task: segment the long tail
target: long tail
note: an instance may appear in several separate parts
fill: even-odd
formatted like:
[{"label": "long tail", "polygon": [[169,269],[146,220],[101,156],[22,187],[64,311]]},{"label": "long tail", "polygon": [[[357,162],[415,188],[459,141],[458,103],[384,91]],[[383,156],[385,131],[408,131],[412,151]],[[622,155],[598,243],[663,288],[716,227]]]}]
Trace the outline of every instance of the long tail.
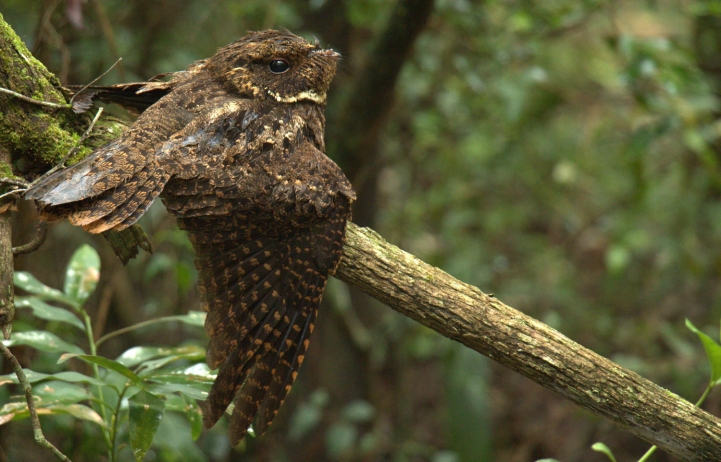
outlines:
[{"label": "long tail", "polygon": [[72,224],[79,226],[92,233],[100,233],[110,229],[121,230],[130,226],[138,220],[162,191],[169,178],[152,159],[134,145],[127,142],[123,143],[121,139],[102,148],[74,166],[59,171],[42,180],[25,193],[25,198],[38,201],[41,218],[49,221],[67,217]]}]

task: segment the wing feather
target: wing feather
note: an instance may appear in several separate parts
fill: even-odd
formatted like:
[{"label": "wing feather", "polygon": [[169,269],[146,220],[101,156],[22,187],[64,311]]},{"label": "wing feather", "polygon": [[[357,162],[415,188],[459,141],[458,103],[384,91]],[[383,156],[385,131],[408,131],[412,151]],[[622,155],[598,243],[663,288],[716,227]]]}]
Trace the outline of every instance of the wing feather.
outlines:
[{"label": "wing feather", "polygon": [[302,328],[288,341],[292,342],[282,351],[272,376],[273,376],[267,395],[258,411],[254,430],[261,435],[265,433],[271,424],[297,376],[298,371],[304,359],[309,343],[309,337],[313,330],[314,323],[319,310],[315,309],[306,315],[300,324]]},{"label": "wing feather", "polygon": [[194,227],[190,237],[196,249],[199,284],[207,311],[206,330],[210,338],[207,360],[211,369],[220,366],[220,372],[204,405],[204,424],[212,427],[235,396],[235,407],[230,425],[231,443],[240,441],[253,419],[258,416],[258,429],[262,433],[270,426],[293,382],[302,363],[328,275],[335,268],[336,260],[330,263],[316,258],[318,253],[334,255],[334,242],[323,238],[326,234],[342,242],[343,234],[337,236],[332,230],[344,224],[349,214],[348,201],[341,201],[337,211],[330,217],[290,235],[256,237],[257,229],[242,230],[242,226],[236,226],[236,241],[198,243],[207,239],[197,219],[183,219],[182,223]]}]

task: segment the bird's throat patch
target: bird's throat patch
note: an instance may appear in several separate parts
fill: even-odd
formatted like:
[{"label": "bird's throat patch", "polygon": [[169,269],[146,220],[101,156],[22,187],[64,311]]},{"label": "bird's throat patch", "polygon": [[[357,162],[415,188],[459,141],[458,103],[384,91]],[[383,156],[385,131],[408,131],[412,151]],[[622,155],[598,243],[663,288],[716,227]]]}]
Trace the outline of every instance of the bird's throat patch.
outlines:
[{"label": "bird's throat patch", "polygon": [[268,94],[273,97],[277,101],[283,103],[293,103],[301,101],[309,101],[314,102],[318,104],[323,104],[326,100],[326,92],[318,93],[313,90],[309,90],[303,91],[295,95],[288,96],[284,96],[271,90],[268,90]]}]

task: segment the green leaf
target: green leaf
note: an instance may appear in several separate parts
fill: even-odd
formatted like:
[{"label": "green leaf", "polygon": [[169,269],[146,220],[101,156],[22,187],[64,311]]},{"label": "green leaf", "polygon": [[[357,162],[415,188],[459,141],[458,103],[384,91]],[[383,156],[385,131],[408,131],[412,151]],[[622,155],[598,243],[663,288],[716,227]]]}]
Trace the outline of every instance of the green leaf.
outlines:
[{"label": "green leaf", "polygon": [[129,419],[130,441],[131,447],[136,461],[142,461],[151,445],[163,415],[165,407],[165,401],[161,398],[153,394],[146,391],[141,391],[129,399]]},{"label": "green leaf", "polygon": [[132,367],[154,357],[161,356],[166,351],[170,351],[170,348],[154,347],[132,347],[124,352],[116,358],[116,361],[128,367]]},{"label": "green leaf", "polygon": [[143,381],[132,371],[121,363],[112,360],[104,357],[82,354],[63,354],[57,362],[61,363],[73,358],[77,358],[89,363],[99,365],[122,375],[131,380],[133,383],[141,388],[143,387]]},{"label": "green leaf", "polygon": [[452,451],[446,450],[442,450],[435,453],[430,460],[432,462],[459,462],[460,460],[459,455]]},{"label": "green leaf", "polygon": [[162,371],[156,374],[150,375],[147,377],[156,380],[161,380],[167,383],[186,383],[189,381],[193,381],[201,383],[207,383],[212,384],[217,376],[217,372],[212,372],[205,363],[198,363],[191,366],[171,371]]},{"label": "green leaf", "polygon": [[49,405],[77,403],[81,401],[91,400],[94,397],[82,386],[65,382],[52,380],[38,384],[33,389],[33,394],[38,400],[37,404],[44,407],[48,407]]},{"label": "green leaf", "polygon": [[42,283],[29,273],[20,271],[14,273],[14,282],[16,286],[26,291],[37,295],[44,299],[55,300],[76,307],[77,305],[74,301],[58,290],[47,286]]},{"label": "green leaf", "polygon": [[173,362],[181,360],[189,360],[195,362],[205,359],[205,351],[201,351],[199,352],[195,352],[182,355],[176,355],[147,361],[141,364],[138,369],[138,373],[142,378],[165,366]]},{"label": "green leaf", "polygon": [[64,293],[81,307],[95,289],[99,280],[100,268],[100,258],[96,251],[90,246],[86,244],[77,249],[73,255],[67,267],[64,288]]},{"label": "green leaf", "polygon": [[691,322],[690,320],[686,319],[686,327],[697,335],[704,347],[711,369],[711,382],[714,386],[720,383],[721,373],[721,346],[710,337],[696,328]]},{"label": "green leaf", "polygon": [[330,398],[327,391],[321,388],[316,390],[312,393],[307,401],[300,403],[297,407],[295,412],[291,418],[290,425],[290,429],[288,435],[291,441],[299,441],[318,426],[322,419],[323,411],[328,404]]},{"label": "green leaf", "polygon": [[[205,356],[205,350],[199,346],[195,345],[190,345],[174,348],[152,347],[133,347],[121,354],[116,360],[117,361],[129,367],[132,367],[145,362],[153,358],[163,358],[170,357],[178,359],[203,359]],[[146,369],[150,366],[144,366]]]},{"label": "green leaf", "polygon": [[607,250],[605,258],[608,271],[613,275],[618,275],[627,268],[631,261],[632,256],[630,250],[626,247],[622,245],[611,245]]},{"label": "green leaf", "polygon": [[20,402],[13,402],[7,403],[0,408],[0,426],[14,419],[18,420],[29,417],[29,413],[27,405],[27,402],[24,401]]},{"label": "green leaf", "polygon": [[[51,374],[46,374],[33,371],[29,369],[23,369],[27,378],[29,383],[35,383],[46,380],[59,380],[71,383],[85,383],[93,385],[102,386],[106,385],[106,383],[96,379],[77,372],[68,371]],[[15,374],[0,375],[0,386],[9,383],[19,383],[19,382]]]},{"label": "green leaf", "polygon": [[[187,436],[192,436],[192,430],[185,417],[171,412],[166,412],[163,417],[157,432],[153,440],[153,448],[157,449],[156,454],[156,460],[184,462],[208,462],[208,454],[204,455],[197,445],[192,439]],[[224,438],[213,440],[208,445],[216,449],[220,449],[219,442],[224,446]],[[230,460],[238,460],[238,457],[230,456]],[[221,449],[221,452],[227,452],[227,449]]]},{"label": "green leaf", "polygon": [[20,345],[27,345],[41,351],[82,354],[84,353],[82,349],[64,341],[54,334],[44,331],[27,331],[23,332],[18,332],[13,334],[10,340],[4,340],[3,343],[8,347]]},{"label": "green leaf", "polygon": [[174,318],[183,323],[190,325],[196,326],[203,327],[205,322],[206,316],[207,315],[205,312],[194,310],[190,310],[187,314],[174,316]]},{"label": "green leaf", "polygon": [[[107,426],[99,414],[92,409],[82,404],[70,404],[54,405],[46,407],[41,407],[36,404],[37,415],[53,415],[68,414],[83,420],[89,421],[105,428]],[[9,403],[0,408],[0,425],[13,420],[22,420],[30,416],[27,406],[27,402],[23,402]]]},{"label": "green leaf", "polygon": [[188,367],[171,371],[163,371],[145,376],[144,378],[153,382],[151,388],[165,393],[178,392],[194,399],[204,400],[208,398],[208,394],[218,374],[210,371],[205,363],[199,363]]},{"label": "green leaf", "polygon": [[202,415],[196,400],[182,395],[175,395],[171,394],[166,396],[166,410],[183,413],[186,417],[191,427],[191,436],[194,442],[199,438],[202,432]]},{"label": "green leaf", "polygon": [[325,440],[329,455],[333,458],[340,458],[340,455],[349,451],[357,441],[359,432],[356,426],[346,421],[341,420],[330,427],[327,431],[325,436]]},{"label": "green leaf", "polygon": [[195,382],[177,383],[164,381],[163,378],[168,376],[161,376],[156,379],[156,377],[150,378],[156,383],[148,384],[146,387],[147,390],[157,393],[166,394],[177,392],[194,400],[206,400],[212,385],[204,382]]},{"label": "green leaf", "polygon": [[198,364],[173,371],[164,371],[160,373],[148,375],[144,378],[153,382],[150,388],[164,393],[177,392],[181,393],[191,398],[201,400],[207,399],[208,394],[217,374],[210,371],[205,363],[198,363]]},{"label": "green leaf", "polygon": [[194,399],[186,399],[184,396],[183,398],[186,403],[186,411],[185,413],[191,426],[191,437],[193,441],[197,441],[201,435],[203,429],[202,414],[198,405],[197,401]]},{"label": "green leaf", "polygon": [[604,443],[598,442],[594,444],[593,443],[592,448],[594,451],[602,453],[608,457],[611,462],[616,462],[616,460],[611,450]]},{"label": "green leaf", "polygon": [[56,321],[70,324],[84,331],[86,326],[71,312],[65,309],[52,306],[46,303],[39,298],[35,297],[17,297],[15,300],[15,306],[19,308],[31,308],[34,316],[50,321]]},{"label": "green leaf", "polygon": [[107,424],[97,412],[87,406],[79,404],[71,404],[67,405],[53,406],[46,408],[54,414],[69,414],[74,417],[94,423],[102,427],[106,428]]}]

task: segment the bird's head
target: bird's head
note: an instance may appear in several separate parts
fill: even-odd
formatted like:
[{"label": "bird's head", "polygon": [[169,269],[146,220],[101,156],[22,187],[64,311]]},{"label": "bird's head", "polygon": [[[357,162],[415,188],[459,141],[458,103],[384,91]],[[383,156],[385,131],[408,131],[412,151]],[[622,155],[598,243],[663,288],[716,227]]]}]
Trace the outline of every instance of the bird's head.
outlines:
[{"label": "bird's head", "polygon": [[230,90],[243,97],[273,100],[282,103],[311,102],[324,105],[326,98],[326,93],[334,76],[340,55],[333,50],[320,48],[318,43],[311,43],[287,31],[266,30],[259,32],[252,32],[241,39],[222,48],[213,56],[207,60],[205,67]]}]

